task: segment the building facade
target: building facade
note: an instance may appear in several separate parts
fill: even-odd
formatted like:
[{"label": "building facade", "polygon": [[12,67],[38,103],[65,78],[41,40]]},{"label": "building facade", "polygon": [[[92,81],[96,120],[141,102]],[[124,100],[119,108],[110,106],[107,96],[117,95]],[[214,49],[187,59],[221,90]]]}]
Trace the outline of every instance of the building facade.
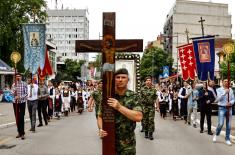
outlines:
[{"label": "building facade", "polygon": [[88,11],[85,9],[78,9],[80,10],[75,9],[71,10],[67,9],[65,10],[47,10],[48,16],[47,23],[47,28],[46,32],[47,36],[47,39],[55,44],[57,48],[56,50],[57,58],[57,64],[63,64],[66,59],[80,60],[84,60],[88,61],[89,57],[88,53],[76,53],[75,50],[75,41],[78,40],[84,40],[89,38],[89,28]]},{"label": "building facade", "polygon": [[[205,20],[204,24],[204,35],[216,35],[216,38],[232,38],[231,30],[232,26],[231,21],[231,16],[228,12],[228,4],[215,3],[209,2],[202,2],[183,0],[176,0],[176,1],[166,18],[163,31],[164,41],[164,50],[170,54],[174,59],[173,68],[177,68],[177,61],[178,57],[177,56],[177,46],[182,45],[187,43],[186,28],[189,32],[189,38],[198,37],[202,36],[202,31],[201,24],[199,21],[201,17]],[[180,66],[178,66],[179,72],[180,74]]]}]

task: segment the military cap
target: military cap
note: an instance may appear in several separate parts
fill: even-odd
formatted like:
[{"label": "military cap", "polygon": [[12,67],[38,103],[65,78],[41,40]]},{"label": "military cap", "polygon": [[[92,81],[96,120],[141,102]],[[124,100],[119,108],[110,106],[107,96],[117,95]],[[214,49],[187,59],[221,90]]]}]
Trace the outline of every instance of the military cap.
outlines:
[{"label": "military cap", "polygon": [[114,76],[118,75],[119,74],[124,74],[128,75],[128,70],[125,68],[121,68],[117,70],[114,74]]},{"label": "military cap", "polygon": [[152,79],[152,77],[151,76],[147,76],[146,78],[145,76],[145,81],[148,79]]}]

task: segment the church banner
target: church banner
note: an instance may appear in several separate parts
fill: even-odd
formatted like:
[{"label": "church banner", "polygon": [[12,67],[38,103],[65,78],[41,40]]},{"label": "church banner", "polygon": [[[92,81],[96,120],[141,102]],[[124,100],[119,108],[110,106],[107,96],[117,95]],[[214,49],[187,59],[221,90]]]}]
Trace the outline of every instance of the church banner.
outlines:
[{"label": "church banner", "polygon": [[193,44],[191,43],[189,44],[187,44],[177,47],[178,49],[179,58],[181,66],[182,72],[182,76],[185,81],[189,79],[193,80],[195,79],[196,65],[194,52],[193,48]]},{"label": "church banner", "polygon": [[44,68],[45,60],[45,46],[46,48],[45,41],[45,34],[46,28],[45,24],[41,24],[32,23],[28,24],[23,24],[23,28],[24,44],[24,66],[27,71],[27,69],[33,74],[35,74],[40,66],[41,70]]},{"label": "church banner", "polygon": [[208,36],[204,37],[192,38],[193,39],[193,43],[194,49],[197,65],[197,71],[198,79],[202,81],[205,81],[209,79],[213,80],[214,78],[215,57],[215,49],[214,40],[214,36]]}]

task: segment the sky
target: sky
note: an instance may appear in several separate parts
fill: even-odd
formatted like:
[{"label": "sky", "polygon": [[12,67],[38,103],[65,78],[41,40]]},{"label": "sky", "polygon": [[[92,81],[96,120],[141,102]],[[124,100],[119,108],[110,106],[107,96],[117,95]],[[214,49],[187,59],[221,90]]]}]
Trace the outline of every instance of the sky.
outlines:
[{"label": "sky", "polygon": [[[66,8],[73,9],[88,9],[89,15],[89,39],[99,39],[99,35],[102,35],[102,12],[116,12],[116,39],[144,39],[144,47],[146,46],[148,41],[152,41],[156,39],[159,34],[163,32],[163,28],[166,17],[170,10],[173,6],[176,0],[57,0],[57,8],[60,9],[62,8],[62,3],[65,10]],[[233,15],[232,18],[232,26],[233,24],[232,33],[235,39],[235,0],[193,0],[196,1],[204,1],[208,2],[211,1],[217,3],[224,3],[229,5],[229,14]],[[46,0],[48,4],[49,9],[55,9],[55,0]],[[93,58],[93,55],[89,56]]]}]

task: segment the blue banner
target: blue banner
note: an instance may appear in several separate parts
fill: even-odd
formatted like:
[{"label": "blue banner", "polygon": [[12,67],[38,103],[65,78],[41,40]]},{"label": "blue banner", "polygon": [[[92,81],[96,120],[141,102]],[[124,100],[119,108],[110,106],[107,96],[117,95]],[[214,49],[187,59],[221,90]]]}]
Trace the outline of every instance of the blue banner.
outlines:
[{"label": "blue banner", "polygon": [[203,37],[193,38],[194,53],[195,53],[197,67],[197,71],[198,79],[204,81],[208,80],[209,79],[213,80],[214,78],[215,57],[215,49],[214,40],[214,36],[205,36],[207,37]]},{"label": "blue banner", "polygon": [[26,70],[29,69],[29,71],[33,74],[35,74],[37,71],[40,66],[41,71],[44,67],[45,61],[45,51],[46,47],[45,40],[45,34],[46,28],[45,24],[41,24],[31,23],[29,24],[23,24],[23,28],[24,44],[24,66]]},{"label": "blue banner", "polygon": [[169,66],[163,66],[163,78],[165,78],[169,77]]}]

